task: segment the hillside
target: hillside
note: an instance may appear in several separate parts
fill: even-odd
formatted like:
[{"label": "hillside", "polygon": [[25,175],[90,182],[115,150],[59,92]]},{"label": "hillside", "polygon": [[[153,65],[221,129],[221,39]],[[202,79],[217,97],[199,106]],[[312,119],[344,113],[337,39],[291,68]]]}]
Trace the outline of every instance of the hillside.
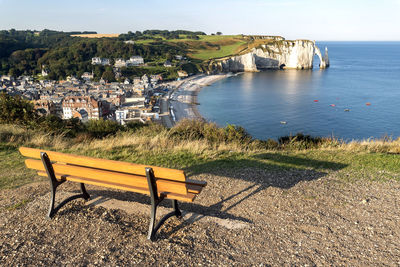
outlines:
[{"label": "hillside", "polygon": [[[347,144],[332,140],[307,147],[305,141],[293,140],[285,145],[269,144],[250,146],[234,140],[218,141],[206,136],[196,134],[204,131],[193,130],[187,133],[185,124],[172,129],[146,127],[98,139],[86,135],[69,138],[62,135],[53,135],[16,126],[1,125],[0,132],[0,210],[2,215],[0,219],[0,257],[5,264],[73,264],[83,265],[89,262],[105,265],[123,265],[135,263],[148,265],[174,263],[178,265],[220,264],[283,265],[289,263],[300,265],[373,265],[380,264],[395,265],[399,260],[398,242],[400,235],[398,204],[400,200],[400,157],[400,141],[383,140],[379,141],[357,142]],[[91,186],[87,188],[94,199],[89,206],[78,200],[66,205],[51,222],[44,218],[48,203],[48,182],[24,167],[23,159],[16,150],[21,145],[117,160],[185,169],[189,177],[208,182],[208,186],[195,202],[180,205],[188,213],[184,222],[174,219],[169,221],[161,230],[158,242],[149,244],[145,238],[148,220],[148,200],[139,195]],[[69,196],[78,189],[74,185],[66,184],[60,187],[59,199]],[[58,253],[61,246],[70,253]],[[167,212],[162,206],[160,212]]]},{"label": "hillside", "polygon": [[263,45],[270,45],[278,42],[284,40],[284,38],[279,36],[257,36],[235,35],[197,35],[198,39],[190,38],[190,35],[179,35],[179,39],[168,39],[160,35],[150,36],[152,35],[145,35],[138,39],[137,38],[136,43],[141,44],[147,44],[161,41],[161,40],[167,43],[174,43],[183,44],[187,49],[188,55],[192,58],[207,61],[213,59],[225,58],[225,57],[243,54],[249,52],[252,48],[259,47]]},{"label": "hillside", "polygon": [[[40,32],[32,31],[1,30],[0,35],[0,75],[9,75],[14,76],[31,75],[39,79],[43,69],[49,74],[46,78],[56,80],[65,80],[67,76],[75,76],[79,77],[85,72],[94,72],[94,80],[99,80],[105,72],[113,71],[112,66],[117,58],[127,59],[133,55],[144,57],[145,66],[130,67],[121,71],[124,76],[119,80],[123,81],[125,76],[129,78],[140,76],[144,73],[153,74],[162,74],[165,79],[177,79],[177,70],[184,70],[189,73],[208,72],[210,61],[250,52],[252,48],[271,45],[280,46],[283,38],[278,36],[215,35],[207,35],[203,32],[150,30],[141,32],[129,32],[125,34],[99,34],[91,32],[64,32],[45,30]],[[109,58],[112,63],[108,66],[95,66],[90,63],[93,57]],[[172,63],[172,67],[167,68],[163,65],[167,60]],[[179,55],[181,59],[175,59]]]}]

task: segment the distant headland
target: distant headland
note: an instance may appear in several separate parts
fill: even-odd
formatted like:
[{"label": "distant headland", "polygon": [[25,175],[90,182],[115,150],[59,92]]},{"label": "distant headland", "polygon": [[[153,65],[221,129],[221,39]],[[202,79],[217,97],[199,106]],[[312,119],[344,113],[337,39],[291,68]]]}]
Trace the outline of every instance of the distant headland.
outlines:
[{"label": "distant headland", "polygon": [[[175,30],[177,31],[160,30],[130,31],[126,33],[102,34],[91,31],[77,32],[65,32],[50,30],[37,31],[33,30],[11,30],[0,30],[0,60],[1,64],[0,75],[9,75],[15,77],[23,75],[28,75],[38,79],[64,80],[69,76],[74,76],[79,79],[84,73],[89,73],[93,80],[98,81],[102,78],[107,81],[118,81],[122,82],[126,79],[132,80],[145,74],[150,75],[161,75],[164,80],[175,80],[186,75],[202,73],[212,74],[229,72],[258,71],[264,69],[312,69],[315,55],[319,56],[320,68],[325,68],[329,66],[327,48],[322,56],[320,49],[315,45],[315,41],[305,40],[286,40],[282,36],[260,35],[224,35],[220,32],[209,34],[199,31]],[[125,64],[131,57],[143,59],[141,64]],[[93,64],[93,62],[104,62],[108,64]]]}]

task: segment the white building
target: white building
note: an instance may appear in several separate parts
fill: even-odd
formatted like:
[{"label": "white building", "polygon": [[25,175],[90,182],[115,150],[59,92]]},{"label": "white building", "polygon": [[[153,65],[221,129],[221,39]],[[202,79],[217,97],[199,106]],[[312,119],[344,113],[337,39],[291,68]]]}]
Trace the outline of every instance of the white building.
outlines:
[{"label": "white building", "polygon": [[132,56],[129,60],[125,60],[120,58],[116,59],[115,62],[114,66],[119,68],[122,67],[139,66],[144,64],[144,59],[140,56]]},{"label": "white building", "polygon": [[42,69],[41,74],[43,77],[48,76],[49,73],[46,67],[47,66],[42,65]]},{"label": "white building", "polygon": [[89,81],[94,78],[93,71],[92,73],[88,72],[84,72],[81,77],[83,79],[87,81]]},{"label": "white building", "polygon": [[114,66],[119,68],[122,67],[126,67],[127,65],[125,60],[120,58],[119,58],[115,60],[115,62]]},{"label": "white building", "polygon": [[120,109],[115,111],[116,120],[120,125],[124,125],[125,123],[126,118],[127,120],[128,110],[126,109]]},{"label": "white building", "polygon": [[133,56],[126,62],[129,67],[129,65],[134,66],[139,66],[144,64],[144,60],[143,57],[139,56]]},{"label": "white building", "polygon": [[106,58],[105,58],[96,57],[92,58],[92,65],[110,65],[110,60]]},{"label": "white building", "polygon": [[103,103],[95,99],[91,96],[68,96],[64,98],[62,103],[63,119],[69,119],[79,114],[75,113],[76,111],[85,110],[88,114],[88,119],[100,119],[103,115]]}]

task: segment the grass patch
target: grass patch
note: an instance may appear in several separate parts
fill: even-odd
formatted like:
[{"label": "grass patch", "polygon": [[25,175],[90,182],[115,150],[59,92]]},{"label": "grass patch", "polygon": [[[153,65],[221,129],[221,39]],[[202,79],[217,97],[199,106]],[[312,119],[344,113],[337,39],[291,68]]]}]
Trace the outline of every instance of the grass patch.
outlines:
[{"label": "grass patch", "polygon": [[181,39],[166,39],[161,36],[152,36],[153,39],[148,39],[138,40],[134,43],[141,44],[147,44],[157,42],[161,39],[163,41],[171,43],[184,43],[187,47],[190,52],[189,56],[196,59],[205,60],[224,57],[236,54],[245,47],[247,47],[249,40],[239,35],[199,35],[199,39],[197,40],[185,38],[185,35],[181,35]]},{"label": "grass patch", "polygon": [[400,154],[396,154],[392,151],[399,151],[400,140],[382,140],[354,142],[347,144],[336,140],[320,139],[313,139],[309,145],[305,145],[307,140],[292,140],[288,143],[279,143],[275,141],[263,141],[251,139],[242,128],[232,126],[221,128],[211,124],[192,122],[184,122],[169,130],[157,125],[153,125],[119,133],[102,138],[90,138],[86,139],[47,134],[39,131],[27,130],[14,126],[8,126],[0,125],[0,189],[15,188],[39,180],[34,171],[27,169],[24,165],[24,159],[17,150],[21,145],[120,161],[183,169],[190,175],[214,173],[218,170],[239,170],[251,168],[273,171],[309,171],[322,177],[333,173],[338,181],[351,182],[360,180],[381,181],[393,180],[400,181]]},{"label": "grass patch", "polygon": [[236,43],[229,45],[222,45],[215,49],[204,49],[198,50],[191,54],[192,57],[203,60],[207,60],[215,58],[220,58],[225,57],[236,54],[241,46],[247,43],[243,41],[237,41]]},{"label": "grass patch", "polygon": [[24,160],[22,156],[18,152],[16,147],[6,144],[0,143],[0,189],[9,189],[18,187],[35,181],[37,176],[35,172],[26,168],[24,164]]},{"label": "grass patch", "polygon": [[26,199],[23,200],[15,204],[5,207],[4,209],[10,211],[15,211],[13,210],[19,209],[25,206],[25,205],[31,201],[32,200]]}]

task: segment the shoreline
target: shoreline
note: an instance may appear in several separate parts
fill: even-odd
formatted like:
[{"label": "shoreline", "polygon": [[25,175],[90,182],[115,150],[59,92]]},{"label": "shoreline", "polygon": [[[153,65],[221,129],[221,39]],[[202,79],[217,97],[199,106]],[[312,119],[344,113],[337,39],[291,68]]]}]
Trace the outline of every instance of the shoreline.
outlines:
[{"label": "shoreline", "polygon": [[200,74],[188,78],[184,80],[177,86],[175,90],[170,96],[169,103],[173,110],[175,120],[173,120],[173,124],[185,118],[197,120],[204,119],[198,110],[197,105],[199,104],[197,101],[197,96],[203,87],[208,86],[216,82],[227,78],[231,76],[230,74],[216,74],[212,75]]}]

